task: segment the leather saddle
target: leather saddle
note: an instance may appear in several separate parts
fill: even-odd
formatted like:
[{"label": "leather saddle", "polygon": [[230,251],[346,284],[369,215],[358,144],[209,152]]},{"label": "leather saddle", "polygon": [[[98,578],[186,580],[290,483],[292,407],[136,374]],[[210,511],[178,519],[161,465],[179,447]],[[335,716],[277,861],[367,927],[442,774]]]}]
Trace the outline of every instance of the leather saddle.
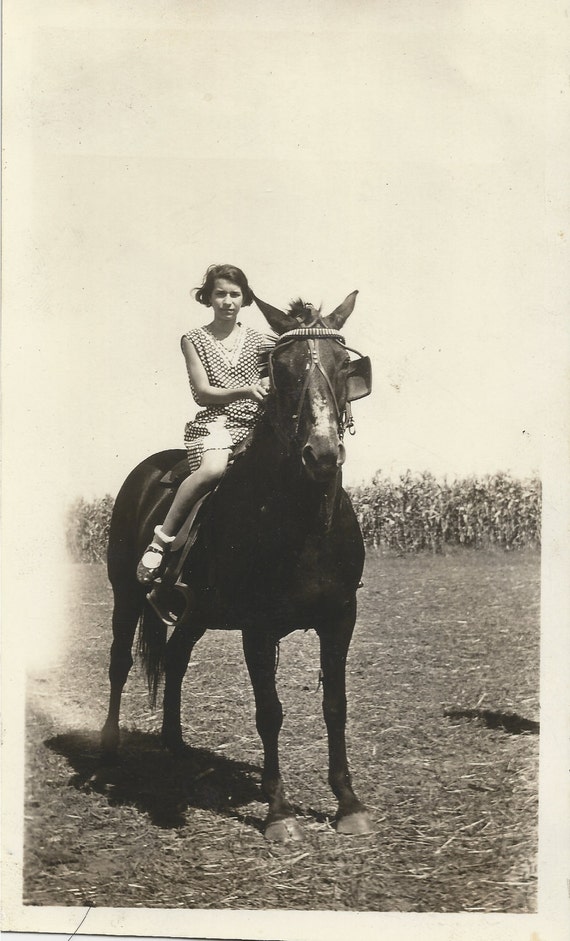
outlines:
[{"label": "leather saddle", "polygon": [[[147,600],[167,627],[174,627],[188,613],[191,602],[190,588],[182,581],[182,570],[188,554],[196,540],[200,526],[201,510],[213,491],[209,491],[195,503],[170,548],[170,557],[162,576],[157,579],[147,596]],[[175,490],[191,473],[185,456],[163,475],[160,481],[161,485]],[[233,450],[228,467],[236,461],[249,445],[250,435]]]}]

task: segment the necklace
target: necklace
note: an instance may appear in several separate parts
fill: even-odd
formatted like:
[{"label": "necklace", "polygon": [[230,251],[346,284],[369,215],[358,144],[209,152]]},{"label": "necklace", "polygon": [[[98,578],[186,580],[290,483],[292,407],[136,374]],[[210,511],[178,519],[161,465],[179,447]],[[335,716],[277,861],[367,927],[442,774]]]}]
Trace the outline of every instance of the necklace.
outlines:
[{"label": "necklace", "polygon": [[240,336],[241,330],[241,325],[238,323],[228,336],[224,337],[218,337],[210,328],[206,328],[212,337],[222,346],[229,352],[232,352],[235,348]]}]

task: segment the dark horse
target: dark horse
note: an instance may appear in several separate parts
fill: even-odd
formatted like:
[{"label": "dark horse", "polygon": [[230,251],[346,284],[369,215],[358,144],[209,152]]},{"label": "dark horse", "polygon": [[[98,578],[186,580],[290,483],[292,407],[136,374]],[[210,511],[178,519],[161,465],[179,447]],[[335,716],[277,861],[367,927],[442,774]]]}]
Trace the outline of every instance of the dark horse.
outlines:
[{"label": "dark horse", "polygon": [[163,520],[173,493],[160,481],[184,455],[180,450],[161,452],[143,461],[128,477],[116,499],[109,538],[108,571],[114,594],[113,637],[109,675],[111,684],[109,712],[101,737],[106,754],[117,751],[121,693],[133,662],[131,650],[136,628],[140,620],[140,644],[150,686],[155,693],[160,676],[165,675],[162,739],[170,750],[183,748],[180,715],[181,687],[192,649],[207,629],[241,630],[244,653],[255,696],[257,728],[264,747],[263,790],[269,804],[264,833],[269,840],[300,839],[301,830],[285,794],[279,769],[278,740],[283,715],[275,684],[277,647],[280,639],[295,630],[315,629],[319,637],[324,713],[329,745],[329,782],[338,802],[337,831],[352,834],[371,832],[368,813],[353,791],[345,747],[346,702],[345,665],[356,617],[356,596],[364,561],[363,541],[353,508],[341,484],[344,430],[350,423],[350,401],[370,392],[370,363],[367,357],[351,358],[339,331],[354,308],[356,290],[327,317],[299,301],[286,313],[255,299],[278,338],[269,358],[270,393],[247,450],[234,461],[203,508],[198,536],[184,563],[183,575],[191,602],[170,636],[135,579],[135,569],[155,525]]}]

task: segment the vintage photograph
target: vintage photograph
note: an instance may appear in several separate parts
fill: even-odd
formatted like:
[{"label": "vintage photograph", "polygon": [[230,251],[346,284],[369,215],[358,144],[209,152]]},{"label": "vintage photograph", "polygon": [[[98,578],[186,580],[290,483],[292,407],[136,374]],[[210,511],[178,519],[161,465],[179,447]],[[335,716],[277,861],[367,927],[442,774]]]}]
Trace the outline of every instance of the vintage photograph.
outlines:
[{"label": "vintage photograph", "polygon": [[89,935],[326,941],[357,930],[364,936],[559,940],[568,928],[567,630],[568,590],[566,586],[568,377],[567,262],[567,17],[560,3],[292,0],[288,4],[189,0],[9,0],[4,6],[3,384],[4,388],[3,691],[3,931]]}]

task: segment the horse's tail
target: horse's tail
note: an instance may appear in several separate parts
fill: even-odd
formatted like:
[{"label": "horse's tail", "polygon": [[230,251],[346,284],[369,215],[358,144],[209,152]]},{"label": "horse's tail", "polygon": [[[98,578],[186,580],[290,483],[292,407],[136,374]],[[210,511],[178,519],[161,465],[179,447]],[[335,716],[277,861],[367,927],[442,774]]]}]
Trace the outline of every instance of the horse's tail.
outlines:
[{"label": "horse's tail", "polygon": [[167,637],[167,627],[149,603],[145,601],[139,621],[138,644],[138,651],[144,665],[150,695],[153,706],[155,706],[160,682],[164,672],[164,659]]}]

